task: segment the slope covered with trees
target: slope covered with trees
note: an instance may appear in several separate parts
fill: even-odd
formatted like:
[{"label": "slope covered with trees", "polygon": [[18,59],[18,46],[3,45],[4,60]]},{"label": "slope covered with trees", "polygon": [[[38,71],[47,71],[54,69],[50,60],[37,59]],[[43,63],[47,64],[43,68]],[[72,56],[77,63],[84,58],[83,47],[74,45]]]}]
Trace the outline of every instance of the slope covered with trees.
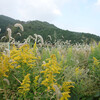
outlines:
[{"label": "slope covered with trees", "polygon": [[[28,37],[30,35],[38,34],[42,35],[42,36],[44,39],[44,41],[48,41],[49,38],[48,37],[49,34],[52,38],[52,43],[55,40],[61,40],[65,41],[67,40],[71,40],[71,43],[82,43],[83,41],[87,43],[89,43],[94,40],[98,42],[99,40],[100,42],[100,37],[92,34],[86,33],[74,32],[67,30],[60,29],[53,25],[54,24],[50,24],[47,22],[42,22],[37,20],[35,21],[27,21],[27,22],[16,20],[12,18],[2,15],[0,15],[0,27],[2,30],[0,33],[0,38],[5,35],[7,36],[7,33],[6,28],[8,28],[8,27],[12,29],[12,33],[13,37],[17,40],[24,41],[24,39]],[[18,28],[15,28],[13,25],[16,23],[21,23],[24,27],[24,32],[21,32],[22,31]],[[22,35],[21,37],[20,37],[15,33],[20,32],[23,34]]]}]

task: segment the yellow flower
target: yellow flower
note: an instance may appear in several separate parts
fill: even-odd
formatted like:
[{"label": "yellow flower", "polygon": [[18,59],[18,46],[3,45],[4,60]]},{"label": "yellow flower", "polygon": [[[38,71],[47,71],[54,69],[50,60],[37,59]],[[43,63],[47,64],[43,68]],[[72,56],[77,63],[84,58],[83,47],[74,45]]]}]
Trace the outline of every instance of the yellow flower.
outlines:
[{"label": "yellow flower", "polygon": [[98,66],[100,62],[98,61],[100,60],[98,60],[94,57],[93,56],[94,62],[93,61],[94,65]]},{"label": "yellow flower", "polygon": [[69,92],[71,87],[75,87],[73,85],[69,85],[75,83],[73,82],[63,82],[62,89],[67,92]]},{"label": "yellow flower", "polygon": [[40,76],[39,74],[37,77],[36,75],[34,82],[35,86],[39,85],[38,84],[38,82],[37,82]]},{"label": "yellow flower", "polygon": [[60,100],[68,100],[69,96],[70,97],[69,93],[71,92],[63,92],[62,94],[62,98],[61,96]]},{"label": "yellow flower", "polygon": [[45,86],[49,89],[53,89],[53,85],[56,84],[56,79],[55,78],[56,74],[57,74],[61,73],[59,72],[61,69],[58,63],[55,55],[50,55],[52,56],[48,59],[45,60],[49,61],[41,66],[45,66],[45,70],[40,72],[40,73],[44,73],[44,77],[43,75],[44,79],[41,84]]},{"label": "yellow flower", "polygon": [[36,47],[36,43],[35,41],[34,48],[34,49],[38,48]]},{"label": "yellow flower", "polygon": [[13,69],[14,67],[15,66],[11,65],[10,61],[10,57],[9,57],[6,55],[2,54],[0,58],[0,77],[5,76],[3,77],[8,77],[7,72],[9,72],[9,69]]},{"label": "yellow flower", "polygon": [[24,78],[24,80],[22,82],[20,87],[19,88],[18,92],[24,95],[26,94],[26,91],[27,93],[30,89],[30,82],[31,84],[30,77],[29,79],[30,74],[27,74]]},{"label": "yellow flower", "polygon": [[62,98],[61,96],[60,100],[68,100],[68,98],[70,97],[69,93],[70,95],[70,88],[75,86],[71,85],[71,84],[75,82],[64,82],[62,86],[62,90],[64,91],[62,94]]},{"label": "yellow flower", "polygon": [[36,66],[36,61],[38,60],[36,59],[40,59],[40,57],[38,58],[38,55],[37,57],[36,54],[36,49],[33,49],[36,48],[36,44],[34,44],[34,47],[35,48],[31,49],[30,48],[28,44],[26,44],[22,46],[18,49],[15,47],[14,46],[10,53],[10,57],[12,60],[12,65],[16,64],[15,65],[17,64],[18,67],[15,68],[21,68],[19,67],[26,66],[32,68],[34,66]]},{"label": "yellow flower", "polygon": [[19,65],[15,68],[20,68],[22,66]]},{"label": "yellow flower", "polygon": [[75,74],[78,75],[80,74],[81,76],[81,71],[79,67],[78,66],[75,70]]}]

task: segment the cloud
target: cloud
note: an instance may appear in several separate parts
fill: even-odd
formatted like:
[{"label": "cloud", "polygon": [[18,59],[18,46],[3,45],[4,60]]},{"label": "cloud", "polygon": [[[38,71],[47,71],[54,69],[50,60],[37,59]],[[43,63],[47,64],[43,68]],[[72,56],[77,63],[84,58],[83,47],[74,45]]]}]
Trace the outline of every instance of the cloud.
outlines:
[{"label": "cloud", "polygon": [[61,10],[55,9],[54,8],[53,13],[57,15],[61,15],[63,14],[59,11]]},{"label": "cloud", "polygon": [[97,3],[96,1],[95,5],[100,6],[100,0],[97,0]]},{"label": "cloud", "polygon": [[9,16],[17,19],[24,20],[35,20],[33,19],[39,20],[43,20],[50,21],[54,20],[58,17],[62,15],[61,8],[63,5],[64,4],[69,1],[71,0],[61,0],[63,1],[59,0],[0,0],[0,14],[8,15]]},{"label": "cloud", "polygon": [[38,0],[40,1],[36,0],[25,0],[24,3],[24,4],[23,6],[23,2],[20,2],[19,8],[19,12],[22,18],[24,18],[26,15],[26,20],[33,19],[31,18],[35,19],[44,20],[49,20],[50,21],[54,19],[59,15],[61,14],[61,12],[59,8],[53,1],[54,0]]}]

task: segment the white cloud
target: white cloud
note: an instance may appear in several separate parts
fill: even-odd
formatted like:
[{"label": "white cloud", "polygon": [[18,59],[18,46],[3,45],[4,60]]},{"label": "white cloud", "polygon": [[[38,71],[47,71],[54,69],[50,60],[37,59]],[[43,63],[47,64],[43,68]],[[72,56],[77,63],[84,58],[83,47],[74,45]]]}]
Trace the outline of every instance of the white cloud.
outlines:
[{"label": "white cloud", "polygon": [[100,0],[97,0],[97,3],[96,1],[95,5],[100,6]]},{"label": "white cloud", "polygon": [[61,10],[55,9],[54,8],[53,13],[57,15],[61,15],[63,14],[59,11]]},{"label": "white cloud", "polygon": [[8,16],[13,17],[17,19],[24,20],[31,20],[35,19],[38,20],[42,20],[51,21],[62,15],[61,8],[62,5],[71,0],[61,0],[63,1],[59,0],[0,0],[0,14],[3,14]]}]

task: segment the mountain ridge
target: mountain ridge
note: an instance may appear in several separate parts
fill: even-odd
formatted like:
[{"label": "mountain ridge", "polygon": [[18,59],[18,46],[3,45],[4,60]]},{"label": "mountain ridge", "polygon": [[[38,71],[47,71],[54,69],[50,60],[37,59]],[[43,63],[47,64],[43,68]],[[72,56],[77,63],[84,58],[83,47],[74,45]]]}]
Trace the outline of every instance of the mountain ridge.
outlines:
[{"label": "mountain ridge", "polygon": [[[67,30],[61,29],[52,24],[49,23],[45,21],[33,20],[35,21],[29,21],[25,22],[25,21],[16,20],[7,16],[1,15],[0,16],[0,27],[2,30],[0,34],[0,38],[5,35],[7,35],[6,27],[7,29],[8,27],[12,29],[13,33],[12,35],[18,40],[22,40],[21,41],[26,38],[30,35],[34,36],[32,35],[36,34],[34,33],[42,35],[42,36],[46,42],[47,40],[48,42],[48,35],[52,35],[50,36],[54,39],[52,41],[56,40],[55,39],[54,35],[56,34],[56,39],[59,40],[63,40],[63,41],[67,40],[71,40],[72,43],[82,43],[82,41],[84,41],[88,43],[92,41],[90,40],[94,40],[98,42],[100,41],[100,36],[95,35],[93,34],[80,32],[76,32]],[[16,23],[21,23],[24,27],[25,31],[23,32],[22,32],[17,28],[15,28],[12,26]],[[22,33],[22,35],[21,37],[16,36],[16,32],[20,32]],[[62,38],[63,37],[65,38]]]}]

